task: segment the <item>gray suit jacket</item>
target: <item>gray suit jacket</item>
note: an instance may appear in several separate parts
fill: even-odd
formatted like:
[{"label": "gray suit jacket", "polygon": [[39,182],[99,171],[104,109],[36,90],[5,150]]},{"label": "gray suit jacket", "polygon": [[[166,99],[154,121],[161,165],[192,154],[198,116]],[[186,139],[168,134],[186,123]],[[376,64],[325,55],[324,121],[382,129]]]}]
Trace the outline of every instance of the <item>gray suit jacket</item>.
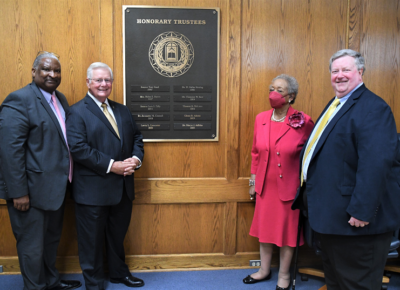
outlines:
[{"label": "gray suit jacket", "polygon": [[[0,107],[0,194],[0,198],[7,200],[24,196],[29,194],[31,206],[37,208],[45,210],[58,210],[64,201],[69,171],[69,152],[60,125],[54,113],[37,86],[33,82],[25,87],[9,94]],[[68,102],[63,94],[56,90],[56,95],[60,101],[67,115],[69,111]]]}]

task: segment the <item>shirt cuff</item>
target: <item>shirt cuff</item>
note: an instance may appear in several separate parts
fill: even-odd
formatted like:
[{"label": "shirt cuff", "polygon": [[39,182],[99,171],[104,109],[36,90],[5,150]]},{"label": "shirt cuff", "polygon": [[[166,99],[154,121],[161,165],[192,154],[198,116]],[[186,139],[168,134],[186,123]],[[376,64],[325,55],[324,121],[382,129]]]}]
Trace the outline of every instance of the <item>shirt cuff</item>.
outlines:
[{"label": "shirt cuff", "polygon": [[106,173],[108,173],[106,174],[110,173],[111,168],[114,162],[114,161],[115,160],[111,159],[109,165],[109,166]]},{"label": "shirt cuff", "polygon": [[134,158],[138,160],[139,161],[139,165],[135,168],[137,169],[141,167],[142,165],[142,161],[136,156],[131,157]]}]

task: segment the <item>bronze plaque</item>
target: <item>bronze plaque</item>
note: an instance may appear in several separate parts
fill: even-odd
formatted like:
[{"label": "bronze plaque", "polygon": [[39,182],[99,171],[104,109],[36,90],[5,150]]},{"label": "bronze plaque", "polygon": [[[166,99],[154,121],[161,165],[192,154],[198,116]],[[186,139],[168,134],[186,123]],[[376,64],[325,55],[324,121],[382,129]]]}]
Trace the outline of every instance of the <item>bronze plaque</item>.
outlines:
[{"label": "bronze plaque", "polygon": [[219,29],[220,13],[219,8],[186,8],[147,6],[123,6],[124,44],[124,102],[130,110],[144,137],[144,141],[150,142],[177,141],[218,141],[219,85]]}]

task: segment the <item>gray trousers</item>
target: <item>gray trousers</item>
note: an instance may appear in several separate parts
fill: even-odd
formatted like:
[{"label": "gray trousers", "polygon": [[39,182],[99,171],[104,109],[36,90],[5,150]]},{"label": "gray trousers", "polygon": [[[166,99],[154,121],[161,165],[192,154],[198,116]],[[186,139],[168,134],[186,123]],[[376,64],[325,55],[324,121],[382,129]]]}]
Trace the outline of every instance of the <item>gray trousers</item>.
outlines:
[{"label": "gray trousers", "polygon": [[17,250],[21,272],[24,282],[24,290],[40,290],[52,287],[59,283],[60,279],[59,274],[55,266],[58,247],[62,231],[64,210],[64,204],[56,211],[47,211],[31,207],[26,211],[20,211],[14,208],[12,201],[7,201],[9,215],[13,232],[17,242]]}]

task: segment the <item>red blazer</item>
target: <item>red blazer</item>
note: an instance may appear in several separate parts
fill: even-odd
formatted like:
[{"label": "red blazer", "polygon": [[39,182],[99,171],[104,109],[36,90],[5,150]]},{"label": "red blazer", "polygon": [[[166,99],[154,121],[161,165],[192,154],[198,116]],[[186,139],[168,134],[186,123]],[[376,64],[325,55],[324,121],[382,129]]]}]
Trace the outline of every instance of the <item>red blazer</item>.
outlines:
[{"label": "red blazer", "polygon": [[[278,166],[277,182],[279,191],[279,198],[283,201],[289,201],[295,198],[297,189],[300,185],[299,174],[299,170],[300,162],[299,158],[300,152],[312,131],[314,124],[310,117],[303,113],[305,121],[301,127],[292,127],[289,123],[289,116],[299,113],[290,106],[284,122],[287,126],[282,127],[279,137],[274,146],[270,149],[269,133],[272,114],[273,110],[263,112],[257,115],[255,121],[252,154],[251,174],[256,174],[255,185],[255,190],[257,194],[261,195],[263,189],[267,166]],[[278,164],[269,164],[269,153],[277,156],[279,160]]]}]

